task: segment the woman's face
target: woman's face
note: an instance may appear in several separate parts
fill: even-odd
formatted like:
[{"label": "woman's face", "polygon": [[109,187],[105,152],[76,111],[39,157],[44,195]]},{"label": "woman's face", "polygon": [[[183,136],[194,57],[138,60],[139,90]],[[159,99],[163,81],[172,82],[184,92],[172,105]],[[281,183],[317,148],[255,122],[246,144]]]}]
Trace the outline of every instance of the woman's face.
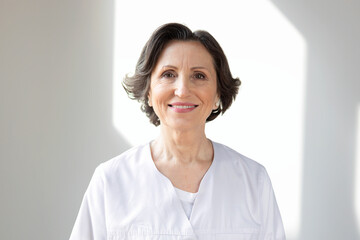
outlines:
[{"label": "woman's face", "polygon": [[152,106],[162,125],[175,129],[184,130],[196,128],[204,128],[206,120],[213,110],[217,108],[216,103],[218,102],[216,72],[213,65],[213,59],[206,49],[200,42],[192,41],[171,41],[165,46],[151,75],[151,83],[149,93],[149,105]]}]

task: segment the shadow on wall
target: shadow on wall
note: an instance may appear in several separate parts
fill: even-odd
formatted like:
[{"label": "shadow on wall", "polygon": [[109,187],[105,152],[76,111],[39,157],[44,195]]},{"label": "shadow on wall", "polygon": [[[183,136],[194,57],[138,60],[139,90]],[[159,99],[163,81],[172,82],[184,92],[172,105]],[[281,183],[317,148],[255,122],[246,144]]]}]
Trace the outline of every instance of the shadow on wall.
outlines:
[{"label": "shadow on wall", "polygon": [[357,228],[354,205],[355,197],[354,189],[355,182],[357,106],[360,102],[360,83],[359,79],[360,51],[358,44],[360,40],[360,29],[357,25],[360,21],[360,2],[356,1],[347,2],[339,1],[292,1],[280,0],[273,2],[295,26],[300,31],[307,41],[308,50],[306,86],[304,150],[302,205],[302,214],[300,234],[300,239],[304,240],[335,239],[360,239],[359,232]]},{"label": "shadow on wall", "polygon": [[0,30],[1,34],[0,45],[1,52],[0,65],[0,107],[1,111],[0,122],[0,181],[1,189],[0,220],[0,239],[68,239],[84,193],[96,166],[127,149],[130,145],[113,129],[112,98],[113,10],[113,1],[105,1],[100,3],[79,1],[8,1],[0,6]]}]

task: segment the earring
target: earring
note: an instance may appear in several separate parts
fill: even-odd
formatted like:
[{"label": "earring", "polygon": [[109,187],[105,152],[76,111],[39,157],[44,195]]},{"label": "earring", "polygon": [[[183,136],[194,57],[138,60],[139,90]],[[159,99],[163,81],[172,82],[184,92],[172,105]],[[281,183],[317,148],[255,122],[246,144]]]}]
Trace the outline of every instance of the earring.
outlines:
[{"label": "earring", "polygon": [[219,99],[217,103],[215,105],[218,109],[219,107],[221,102],[220,99]]}]

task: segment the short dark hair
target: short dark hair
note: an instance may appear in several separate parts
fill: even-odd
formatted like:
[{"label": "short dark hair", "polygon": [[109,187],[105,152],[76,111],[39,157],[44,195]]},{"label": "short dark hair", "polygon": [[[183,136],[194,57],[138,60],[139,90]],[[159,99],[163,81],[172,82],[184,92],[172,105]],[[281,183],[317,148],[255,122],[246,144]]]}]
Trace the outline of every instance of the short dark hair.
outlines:
[{"label": "short dark hair", "polygon": [[167,43],[173,40],[188,41],[196,41],[201,43],[207,50],[213,58],[214,66],[216,72],[217,82],[217,92],[220,98],[220,103],[218,108],[212,111],[206,121],[210,121],[216,118],[221,113],[223,114],[231,105],[237,95],[239,87],[241,84],[240,78],[233,78],[229,68],[227,59],[222,49],[213,36],[206,31],[200,30],[193,32],[187,27],[178,23],[169,23],[161,26],[155,30],[143,48],[137,63],[134,75],[125,77],[122,84],[129,97],[132,99],[137,100],[141,103],[141,110],[146,113],[152,123],[157,126],[161,123],[153,108],[148,105],[148,96],[150,87],[151,75],[155,67],[159,57]]}]

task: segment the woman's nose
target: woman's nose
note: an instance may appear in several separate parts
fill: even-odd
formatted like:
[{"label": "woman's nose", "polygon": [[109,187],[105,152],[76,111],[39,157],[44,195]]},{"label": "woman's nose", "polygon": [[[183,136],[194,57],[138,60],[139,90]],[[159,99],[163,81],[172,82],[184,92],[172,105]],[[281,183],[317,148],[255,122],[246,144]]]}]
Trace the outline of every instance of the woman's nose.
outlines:
[{"label": "woman's nose", "polygon": [[175,91],[175,95],[182,98],[187,97],[190,93],[190,79],[187,79],[189,78],[183,76],[179,76],[177,80],[176,81]]}]

